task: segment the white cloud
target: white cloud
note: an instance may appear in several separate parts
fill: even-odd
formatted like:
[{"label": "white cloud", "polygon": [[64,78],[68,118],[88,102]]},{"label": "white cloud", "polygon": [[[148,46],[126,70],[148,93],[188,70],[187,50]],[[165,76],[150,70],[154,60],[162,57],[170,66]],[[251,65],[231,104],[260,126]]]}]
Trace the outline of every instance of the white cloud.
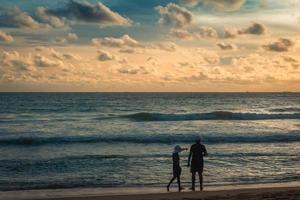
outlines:
[{"label": "white cloud", "polygon": [[218,38],[219,36],[218,32],[213,28],[211,27],[202,26],[201,28],[195,29],[191,31],[179,29],[171,29],[169,33],[170,36],[176,39],[185,40],[197,40],[205,38]]},{"label": "white cloud", "polygon": [[233,50],[237,49],[237,46],[234,44],[228,43],[221,42],[217,43],[217,45],[220,49],[225,50]]},{"label": "white cloud", "polygon": [[67,43],[67,39],[62,37],[56,37],[55,39],[55,43],[58,44],[63,44]]},{"label": "white cloud", "polygon": [[59,61],[54,61],[50,59],[45,57],[46,56],[39,55],[35,55],[33,59],[35,66],[40,67],[57,67],[61,65],[62,63]]},{"label": "white cloud", "polygon": [[62,28],[66,26],[66,25],[63,19],[60,18],[52,15],[50,15],[47,13],[47,9],[43,7],[38,7],[36,10],[36,16],[38,20],[44,23],[46,23],[55,28]]},{"label": "white cloud", "polygon": [[116,58],[115,56],[108,52],[102,50],[98,50],[99,55],[98,56],[98,60],[101,61],[108,61],[115,60]]},{"label": "white cloud", "polygon": [[163,50],[165,51],[174,52],[176,51],[178,47],[175,43],[171,42],[161,42],[156,44],[155,44],[150,47],[150,48]]},{"label": "white cloud", "polygon": [[164,7],[160,6],[156,7],[156,8],[160,14],[161,17],[160,18],[158,22],[158,23],[162,25],[173,26],[177,28],[181,28],[189,26],[194,22],[195,18],[195,16],[189,11],[185,8],[173,3],[169,3]]},{"label": "white cloud", "polygon": [[80,1],[82,2],[72,0],[68,3],[66,8],[61,8],[54,10],[48,9],[44,10],[44,13],[48,15],[46,16],[51,16],[55,17],[64,18],[68,19],[72,21],[76,21],[86,23],[94,23],[98,24],[102,26],[110,26],[114,25],[123,26],[129,26],[132,24],[131,20],[122,16],[118,13],[113,11],[102,3],[100,2],[95,3],[97,4],[91,4],[90,2],[86,1]]},{"label": "white cloud", "polygon": [[203,0],[204,5],[205,5],[209,6],[218,11],[229,11],[227,12],[239,10],[241,7],[246,1],[247,0]]},{"label": "white cloud", "polygon": [[193,7],[196,6],[199,2],[199,0],[181,0],[181,2],[185,5],[189,7]]},{"label": "white cloud", "polygon": [[149,74],[150,72],[143,66],[137,66],[139,67],[133,66],[125,66],[118,69],[118,71],[119,73],[133,75],[142,74],[146,75],[144,74]]},{"label": "white cloud", "polygon": [[76,33],[68,33],[67,38],[69,41],[74,41],[78,40],[78,37]]},{"label": "white cloud", "polygon": [[192,40],[194,39],[194,35],[188,31],[187,30],[177,29],[171,29],[169,33],[169,35],[173,38],[183,40]]},{"label": "white cloud", "polygon": [[138,41],[132,38],[128,35],[123,35],[122,37],[118,38],[110,37],[98,38],[94,38],[92,39],[92,43],[95,45],[101,45],[109,47],[119,47],[117,48],[124,47],[144,47]]},{"label": "white cloud", "polygon": [[197,35],[198,33],[201,37],[208,38],[216,38],[218,37],[218,33],[217,32],[214,28],[210,27],[200,27],[199,31],[196,32]]},{"label": "white cloud", "polygon": [[10,8],[0,8],[0,14],[1,12],[0,19],[0,27],[8,27],[21,28],[36,29],[49,28],[50,26],[46,24],[40,23],[31,17],[28,13],[24,12],[18,8],[16,7],[12,9]]},{"label": "white cloud", "polygon": [[14,41],[14,38],[10,35],[0,30],[0,43],[1,41],[5,42],[10,43]]}]

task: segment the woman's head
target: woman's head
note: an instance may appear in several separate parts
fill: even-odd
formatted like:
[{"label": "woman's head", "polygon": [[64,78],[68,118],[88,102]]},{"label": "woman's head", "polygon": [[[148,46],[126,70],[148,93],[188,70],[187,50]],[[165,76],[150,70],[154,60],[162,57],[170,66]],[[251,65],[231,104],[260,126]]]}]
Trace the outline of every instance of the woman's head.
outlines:
[{"label": "woman's head", "polygon": [[182,148],[178,145],[177,144],[174,148],[174,152],[173,150],[174,153],[179,153],[183,151],[185,149]]}]

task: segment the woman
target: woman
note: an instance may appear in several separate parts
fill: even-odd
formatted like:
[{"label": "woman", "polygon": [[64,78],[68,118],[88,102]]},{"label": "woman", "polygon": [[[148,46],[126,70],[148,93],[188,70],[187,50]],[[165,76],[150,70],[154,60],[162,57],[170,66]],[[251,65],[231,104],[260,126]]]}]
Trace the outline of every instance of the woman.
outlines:
[{"label": "woman", "polygon": [[172,155],[173,161],[173,177],[170,181],[167,187],[168,192],[169,190],[169,188],[173,181],[177,178],[178,187],[179,193],[183,188],[181,187],[180,180],[181,171],[180,162],[179,153],[185,150],[187,150],[187,148],[182,148],[178,145],[174,147],[174,150]]}]

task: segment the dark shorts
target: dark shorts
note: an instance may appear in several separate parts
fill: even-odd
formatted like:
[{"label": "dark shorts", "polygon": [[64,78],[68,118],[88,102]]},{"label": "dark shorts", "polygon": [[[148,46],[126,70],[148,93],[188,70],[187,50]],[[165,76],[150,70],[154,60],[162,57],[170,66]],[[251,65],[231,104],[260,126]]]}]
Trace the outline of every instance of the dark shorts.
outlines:
[{"label": "dark shorts", "polygon": [[181,167],[173,166],[173,177],[179,177],[181,174]]},{"label": "dark shorts", "polygon": [[190,172],[193,173],[197,173],[195,172],[202,173],[203,173],[203,164],[192,164],[191,167]]}]

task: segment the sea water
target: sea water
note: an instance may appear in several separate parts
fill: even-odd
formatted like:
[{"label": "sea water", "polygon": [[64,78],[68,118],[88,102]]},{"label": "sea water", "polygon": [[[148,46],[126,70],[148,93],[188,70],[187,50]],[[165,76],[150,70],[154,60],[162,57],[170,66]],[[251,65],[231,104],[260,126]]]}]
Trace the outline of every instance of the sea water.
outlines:
[{"label": "sea water", "polygon": [[[175,145],[189,147],[193,144],[195,136],[200,134],[209,154],[205,159],[204,180],[206,186],[253,184],[254,183],[276,183],[300,181],[300,93],[0,93],[0,191],[10,190],[89,187],[165,187],[172,175],[172,152]],[[189,187],[191,175],[187,163],[188,151],[180,153],[183,185]]]}]

